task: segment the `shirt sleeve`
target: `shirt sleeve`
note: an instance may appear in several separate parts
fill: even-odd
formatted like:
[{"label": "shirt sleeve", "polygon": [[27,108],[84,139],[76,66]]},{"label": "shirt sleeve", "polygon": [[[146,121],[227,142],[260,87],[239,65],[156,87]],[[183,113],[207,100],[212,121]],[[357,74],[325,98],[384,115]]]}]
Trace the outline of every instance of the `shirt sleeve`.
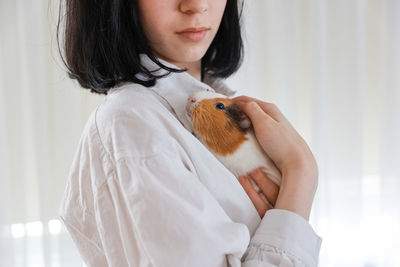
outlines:
[{"label": "shirt sleeve", "polygon": [[253,237],[246,252],[243,257],[243,267],[274,266],[318,266],[318,260],[319,252],[322,240],[314,231],[309,223],[303,218],[297,214],[290,211],[278,209],[272,209],[267,211]]},{"label": "shirt sleeve", "polygon": [[[115,177],[107,183],[104,195],[99,194],[99,205],[100,209],[96,211],[103,246],[109,266],[203,266],[244,266],[248,267],[265,266],[317,266],[319,239],[305,220],[293,213],[281,210],[272,210],[267,213],[251,241],[247,227],[243,224],[233,222],[226,214],[215,199],[196,177],[174,153],[163,153],[143,158],[134,158],[128,157],[118,160]],[[107,206],[103,201],[108,199],[108,193],[113,203]],[[112,232],[116,227],[118,231]]]}]

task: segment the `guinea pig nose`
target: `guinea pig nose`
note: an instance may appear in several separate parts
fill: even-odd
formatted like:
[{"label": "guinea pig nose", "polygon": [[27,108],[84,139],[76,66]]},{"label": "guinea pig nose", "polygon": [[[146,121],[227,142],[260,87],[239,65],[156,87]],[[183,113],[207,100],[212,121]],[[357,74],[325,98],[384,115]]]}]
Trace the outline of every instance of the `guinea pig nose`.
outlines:
[{"label": "guinea pig nose", "polygon": [[191,96],[192,97],[189,97],[188,101],[192,103],[196,102],[196,99],[195,98]]}]

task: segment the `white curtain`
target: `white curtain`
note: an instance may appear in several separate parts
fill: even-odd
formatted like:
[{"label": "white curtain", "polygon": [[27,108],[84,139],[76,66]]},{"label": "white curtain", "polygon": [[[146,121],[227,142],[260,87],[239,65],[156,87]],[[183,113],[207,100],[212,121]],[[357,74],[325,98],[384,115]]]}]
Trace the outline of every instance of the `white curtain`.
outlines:
[{"label": "white curtain", "polygon": [[80,266],[82,261],[69,236],[65,232],[58,220],[58,209],[73,155],[76,149],[81,132],[88,116],[102,98],[81,89],[68,79],[58,55],[56,41],[56,24],[58,13],[58,1],[0,0],[0,7],[0,219],[0,266]]},{"label": "white curtain", "polygon": [[[276,103],[310,145],[319,163],[320,181],[310,222],[323,240],[319,266],[400,266],[400,194],[400,104],[400,0],[304,0],[300,1],[276,0],[245,1],[244,30],[246,47],[245,60],[239,72],[227,82],[241,93]],[[89,114],[104,97],[90,93],[68,79],[58,55],[55,39],[58,1],[0,0],[0,252],[0,266],[79,266],[81,262],[74,245],[57,220],[57,211],[73,156],[84,125]]]}]

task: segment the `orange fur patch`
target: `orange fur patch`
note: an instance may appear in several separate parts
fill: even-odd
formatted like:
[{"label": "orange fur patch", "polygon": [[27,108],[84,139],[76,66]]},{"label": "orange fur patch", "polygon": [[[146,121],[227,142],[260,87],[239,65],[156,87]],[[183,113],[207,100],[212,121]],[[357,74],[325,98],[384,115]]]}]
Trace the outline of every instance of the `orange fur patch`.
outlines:
[{"label": "orange fur patch", "polygon": [[199,139],[200,139],[207,145],[210,150],[219,155],[225,156],[234,153],[238,150],[242,143],[248,140],[245,132],[240,130],[239,127],[238,122],[234,122],[224,110],[220,110],[215,107],[216,102],[221,102],[227,107],[233,103],[229,98],[215,98],[213,99],[204,99],[197,104],[192,113],[192,119],[195,133]]}]

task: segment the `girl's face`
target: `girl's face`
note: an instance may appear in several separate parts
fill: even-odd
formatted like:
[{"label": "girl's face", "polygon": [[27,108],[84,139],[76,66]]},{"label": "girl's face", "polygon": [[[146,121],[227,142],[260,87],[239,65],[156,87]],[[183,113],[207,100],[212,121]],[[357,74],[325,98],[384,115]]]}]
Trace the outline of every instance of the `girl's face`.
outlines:
[{"label": "girl's face", "polygon": [[149,41],[154,54],[160,58],[177,65],[181,68],[182,63],[188,63],[199,62],[206,52],[210,45],[219,27],[224,11],[227,0],[138,0],[141,24]]}]

